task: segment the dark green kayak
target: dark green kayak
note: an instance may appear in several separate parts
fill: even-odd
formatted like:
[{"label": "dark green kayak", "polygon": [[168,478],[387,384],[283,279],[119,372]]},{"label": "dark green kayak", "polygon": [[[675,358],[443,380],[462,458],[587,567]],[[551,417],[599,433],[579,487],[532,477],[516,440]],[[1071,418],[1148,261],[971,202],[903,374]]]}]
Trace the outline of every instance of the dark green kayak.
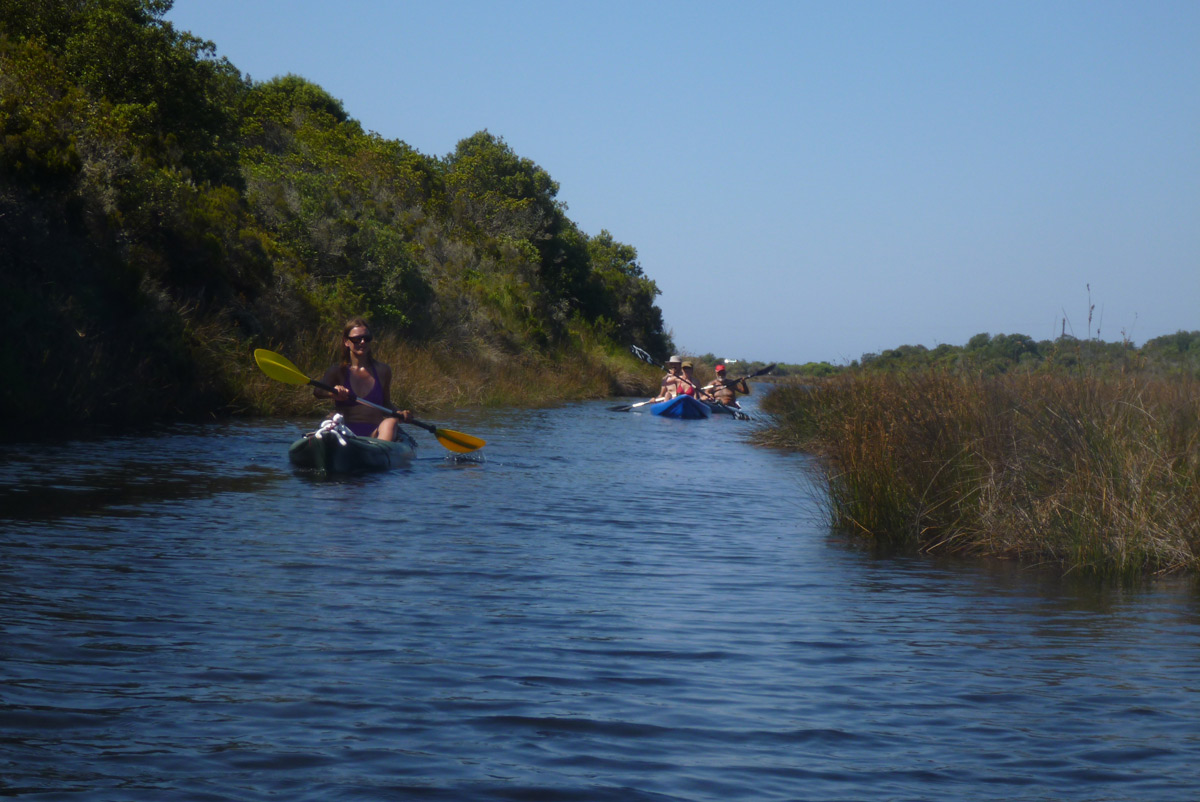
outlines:
[{"label": "dark green kayak", "polygon": [[406,464],[413,458],[417,443],[404,432],[398,432],[396,441],[388,441],[355,435],[343,426],[332,425],[326,420],[318,430],[307,434],[293,443],[289,449],[289,459],[296,467],[333,473],[352,473],[384,470]]}]

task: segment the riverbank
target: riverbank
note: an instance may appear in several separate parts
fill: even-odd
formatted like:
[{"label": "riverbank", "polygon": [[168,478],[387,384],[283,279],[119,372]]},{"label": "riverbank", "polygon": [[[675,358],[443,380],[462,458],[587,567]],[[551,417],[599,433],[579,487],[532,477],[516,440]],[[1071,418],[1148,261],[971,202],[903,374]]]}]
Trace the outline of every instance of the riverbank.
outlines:
[{"label": "riverbank", "polygon": [[[426,414],[465,407],[533,407],[569,401],[649,394],[657,387],[659,372],[606,342],[576,338],[570,349],[520,355],[506,354],[480,343],[457,346],[414,344],[386,334],[377,337],[374,350],[380,360],[394,368],[393,404]],[[223,361],[222,373],[235,394],[226,405],[231,413],[271,416],[322,414],[328,412],[328,402],[314,398],[309,390],[273,381],[257,368],[252,358],[239,350],[213,356]],[[308,338],[288,347],[267,346],[285,355],[312,378],[317,378],[338,358],[332,347],[335,334]]]},{"label": "riverbank", "polygon": [[[656,301],[660,291],[638,260],[637,250],[606,231],[589,235],[568,217],[552,176],[485,129],[461,138],[451,155],[430,156],[364,129],[331,94],[295,74],[256,83],[215,54],[215,46],[176,29],[162,18],[170,4],[131,3],[119,13],[103,4],[26,4],[22,13],[0,15],[0,109],[19,111],[0,146],[0,321],[4,334],[0,371],[10,379],[0,391],[0,416],[22,423],[0,439],[55,436],[100,428],[125,431],[156,423],[309,411],[315,403],[294,390],[271,386],[253,367],[252,349],[270,347],[318,376],[336,357],[329,347],[345,319],[360,315],[397,340],[379,343],[382,358],[397,367],[396,402],[421,411],[461,406],[532,405],[642,391],[657,385],[658,377],[638,366],[626,350],[634,342],[662,358],[674,350]],[[117,49],[94,46],[108,40],[127,43]]]},{"label": "riverbank", "polygon": [[763,408],[775,416],[775,425],[760,436],[763,443],[807,450],[819,455],[831,524],[881,540],[912,545],[924,551],[1008,557],[1102,575],[1124,576],[1200,569],[1200,380],[1186,376],[1029,374],[967,377],[931,370],[897,374],[850,373],[816,384],[780,387],[765,398]]}]

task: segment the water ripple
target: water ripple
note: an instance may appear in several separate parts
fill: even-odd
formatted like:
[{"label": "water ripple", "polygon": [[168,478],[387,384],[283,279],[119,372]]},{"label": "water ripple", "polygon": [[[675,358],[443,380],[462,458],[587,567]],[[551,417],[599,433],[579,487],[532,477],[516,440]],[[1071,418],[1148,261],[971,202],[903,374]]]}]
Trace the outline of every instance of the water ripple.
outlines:
[{"label": "water ripple", "polygon": [[34,474],[27,448],[0,451],[0,673],[0,796],[113,800],[680,800],[1176,800],[1200,797],[1200,771],[1192,758],[1200,738],[1200,618],[1191,582],[1157,582],[1135,590],[1104,587],[1018,569],[874,553],[820,527],[819,495],[803,473],[807,458],[752,448],[739,421],[673,422],[581,404],[549,410],[466,413],[448,424],[488,439],[486,462],[449,464],[430,442],[404,472],[329,481],[288,471],[282,450],[302,424],[282,421],[168,428],[145,436],[47,446]]}]

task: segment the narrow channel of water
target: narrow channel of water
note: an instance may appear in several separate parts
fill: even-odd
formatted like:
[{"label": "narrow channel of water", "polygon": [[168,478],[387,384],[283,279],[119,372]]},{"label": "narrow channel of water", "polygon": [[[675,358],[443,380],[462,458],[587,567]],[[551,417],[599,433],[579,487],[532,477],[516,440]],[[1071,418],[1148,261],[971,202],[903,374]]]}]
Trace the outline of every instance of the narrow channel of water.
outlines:
[{"label": "narrow channel of water", "polygon": [[406,470],[330,481],[290,471],[284,453],[302,422],[272,421],[173,427],[142,435],[0,451],[0,796],[34,799],[135,800],[892,800],[1180,800],[1200,798],[1200,597],[1192,580],[1167,580],[1125,590],[1014,567],[878,554],[823,527],[817,490],[805,478],[806,457],[756,448],[744,442],[748,424],[731,420],[672,421],[589,403],[544,410],[470,412],[438,421],[489,440],[482,462],[455,462],[423,431],[420,457]]}]

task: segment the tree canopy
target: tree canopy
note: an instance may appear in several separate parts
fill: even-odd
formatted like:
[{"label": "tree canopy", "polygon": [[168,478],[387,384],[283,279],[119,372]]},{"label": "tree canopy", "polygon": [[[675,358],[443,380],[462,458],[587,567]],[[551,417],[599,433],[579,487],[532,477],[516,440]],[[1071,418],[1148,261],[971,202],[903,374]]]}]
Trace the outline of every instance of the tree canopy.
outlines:
[{"label": "tree canopy", "polygon": [[[7,334],[1,369],[64,401],[70,413],[99,420],[139,418],[164,410],[211,411],[234,393],[222,383],[222,359],[241,358],[251,343],[293,343],[361,312],[414,340],[516,355],[566,348],[581,330],[621,348],[635,342],[662,355],[670,349],[653,281],[645,276],[633,247],[616,241],[608,231],[589,237],[568,218],[551,175],[488,130],[470,134],[445,158],[421,154],[403,142],[364,131],[339,100],[299,75],[251,83],[208,42],[176,29],[164,19],[170,0],[0,0],[0,266],[8,291],[0,301]],[[39,409],[33,391],[5,389],[5,411]],[[154,388],[153,402],[131,403],[130,386]]]}]

